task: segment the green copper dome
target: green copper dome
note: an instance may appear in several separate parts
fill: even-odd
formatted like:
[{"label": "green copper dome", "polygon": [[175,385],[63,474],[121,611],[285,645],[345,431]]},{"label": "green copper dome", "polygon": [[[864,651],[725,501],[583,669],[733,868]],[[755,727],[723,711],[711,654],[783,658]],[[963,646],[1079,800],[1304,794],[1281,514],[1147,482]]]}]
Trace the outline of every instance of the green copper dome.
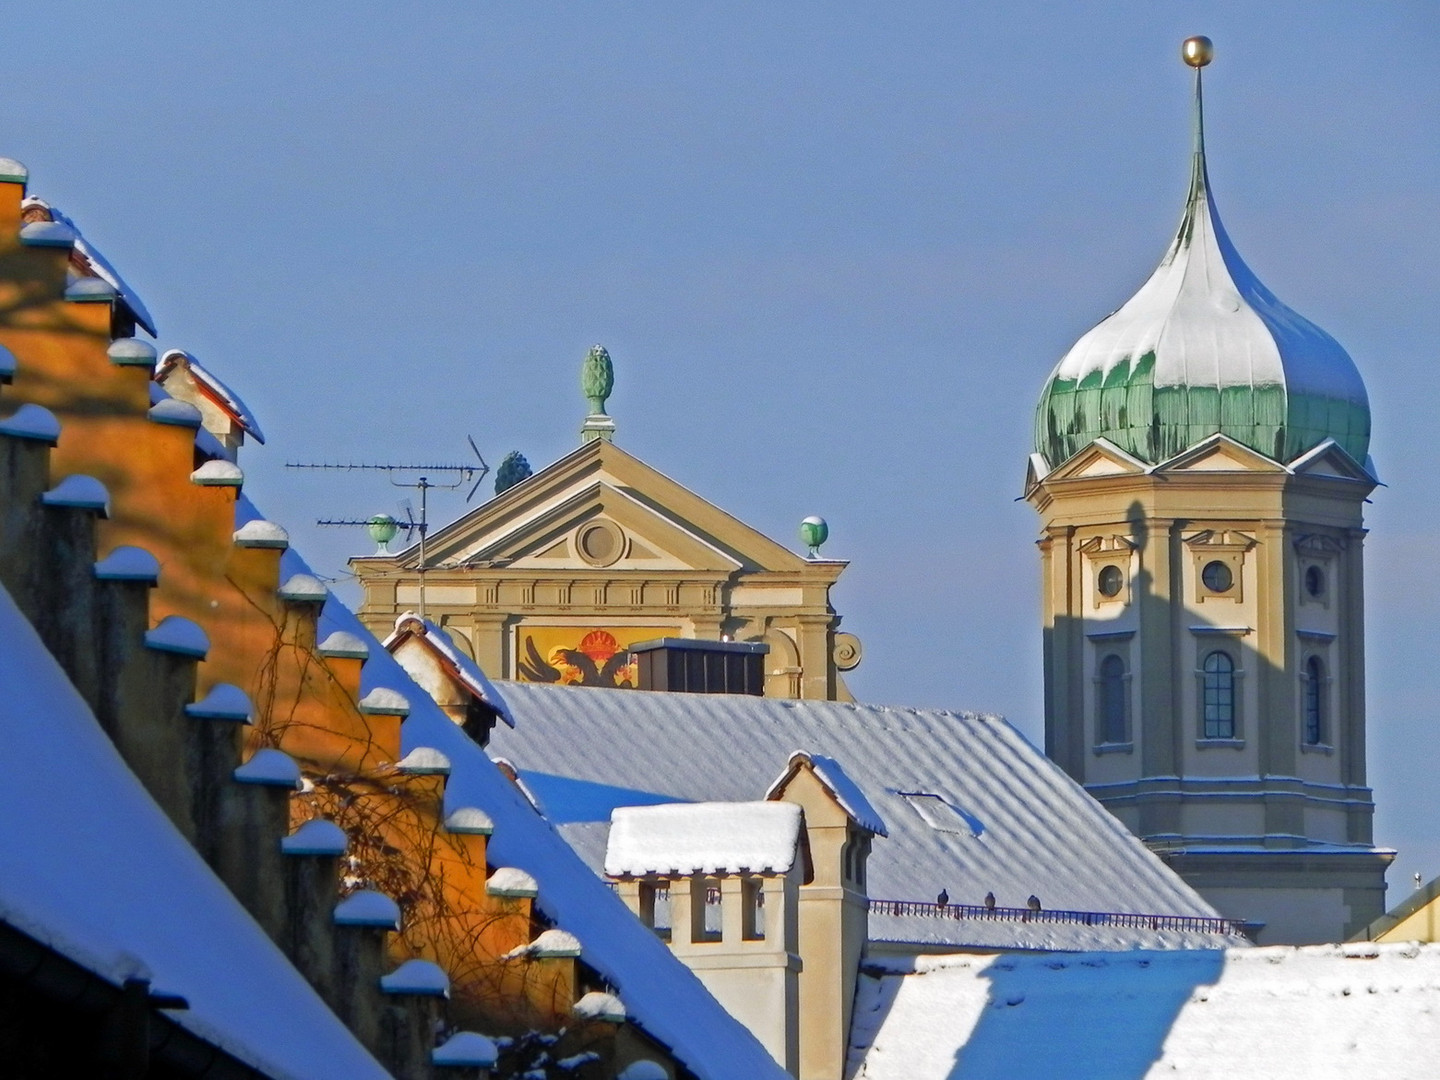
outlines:
[{"label": "green copper dome", "polygon": [[1352,359],[1331,336],[1281,303],[1240,259],[1215,210],[1206,168],[1198,67],[1195,91],[1195,144],[1189,196],[1177,234],[1154,274],[1128,302],[1081,338],[1053,371],[1041,397],[1036,418],[1036,449],[1054,467],[1102,436],[1148,464],[1160,463],[1218,431],[1279,462],[1288,462],[1331,437],[1361,465],[1367,460],[1371,418],[1365,388]]}]

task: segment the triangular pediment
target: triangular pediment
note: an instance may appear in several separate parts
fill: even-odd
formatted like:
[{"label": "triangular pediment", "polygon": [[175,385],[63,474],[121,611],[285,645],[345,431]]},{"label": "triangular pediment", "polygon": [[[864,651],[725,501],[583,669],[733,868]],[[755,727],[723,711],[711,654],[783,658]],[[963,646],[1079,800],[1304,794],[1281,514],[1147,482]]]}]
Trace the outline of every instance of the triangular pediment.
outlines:
[{"label": "triangular pediment", "polygon": [[1284,473],[1285,468],[1273,460],[1255,451],[1224,434],[1214,434],[1154,467],[1155,473],[1198,472],[1213,472]]},{"label": "triangular pediment", "polygon": [[[432,566],[512,567],[540,572],[580,572],[595,570],[693,571],[727,573],[739,570],[801,570],[808,562],[611,443],[597,439],[433,533],[427,539],[427,562]],[[404,565],[419,557],[414,546],[396,557]]]},{"label": "triangular pediment", "polygon": [[1145,463],[1104,438],[1097,438],[1044,477],[1045,481],[1123,475],[1136,475],[1145,473],[1148,469]]},{"label": "triangular pediment", "polygon": [[1333,439],[1327,439],[1319,445],[1290,462],[1288,468],[1297,475],[1321,476],[1339,479],[1360,481],[1374,484],[1376,479]]}]

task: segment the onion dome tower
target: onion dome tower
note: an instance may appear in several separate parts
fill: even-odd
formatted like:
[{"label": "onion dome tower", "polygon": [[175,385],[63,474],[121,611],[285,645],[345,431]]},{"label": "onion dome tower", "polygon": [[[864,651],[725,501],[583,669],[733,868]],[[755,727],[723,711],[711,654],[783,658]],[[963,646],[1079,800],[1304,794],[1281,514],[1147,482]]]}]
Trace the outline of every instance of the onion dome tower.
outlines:
[{"label": "onion dome tower", "polygon": [[1181,55],[1194,70],[1194,145],[1189,189],[1179,228],[1159,266],[1135,295],[1081,338],[1054,369],[1040,396],[1025,495],[1042,516],[1047,752],[1226,915],[1251,922],[1263,943],[1337,941],[1383,912],[1384,871],[1394,854],[1372,847],[1372,797],[1365,780],[1362,507],[1377,483],[1369,459],[1370,413],[1363,381],[1348,354],[1330,335],[1280,302],[1241,259],[1217,214],[1206,162],[1201,81],[1214,50],[1207,38],[1190,38]]}]

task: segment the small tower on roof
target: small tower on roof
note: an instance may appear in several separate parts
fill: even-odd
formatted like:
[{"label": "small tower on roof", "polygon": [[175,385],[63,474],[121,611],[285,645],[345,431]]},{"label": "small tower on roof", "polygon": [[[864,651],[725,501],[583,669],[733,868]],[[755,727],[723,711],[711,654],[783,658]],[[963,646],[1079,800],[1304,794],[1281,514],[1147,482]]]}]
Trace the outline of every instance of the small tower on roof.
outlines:
[{"label": "small tower on roof", "polygon": [[581,373],[581,388],[591,410],[581,425],[581,439],[583,444],[597,439],[612,440],[615,428],[615,420],[606,414],[605,405],[613,390],[614,382],[613,364],[607,350],[601,345],[596,344],[590,348],[583,363]]},{"label": "small tower on roof", "polygon": [[1331,336],[1281,303],[1240,258],[1216,211],[1206,160],[1200,73],[1214,55],[1208,38],[1191,38],[1181,54],[1194,71],[1194,141],[1188,194],[1178,230],[1158,267],[1135,295],[1081,338],[1055,367],[1040,397],[1025,495],[1042,517],[1047,752],[1227,916],[1250,921],[1264,944],[1343,940],[1383,911],[1385,869],[1393,854],[1372,847],[1372,802],[1365,767],[1362,503],[1377,484],[1369,458],[1370,416],[1365,387],[1349,355]]}]

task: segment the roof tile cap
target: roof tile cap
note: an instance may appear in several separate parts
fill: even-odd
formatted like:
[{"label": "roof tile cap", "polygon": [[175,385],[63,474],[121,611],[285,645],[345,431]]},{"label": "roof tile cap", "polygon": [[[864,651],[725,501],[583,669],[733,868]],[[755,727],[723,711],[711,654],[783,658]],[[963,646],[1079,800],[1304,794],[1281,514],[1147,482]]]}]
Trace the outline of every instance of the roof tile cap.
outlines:
[{"label": "roof tile cap", "polygon": [[190,481],[201,486],[224,486],[239,487],[243,485],[244,474],[240,467],[233,462],[221,459],[215,459],[206,462],[191,473]]},{"label": "roof tile cap", "polygon": [[263,519],[254,519],[244,524],[233,533],[233,541],[237,546],[249,548],[267,548],[284,549],[289,547],[289,533],[279,524]]},{"label": "roof tile cap", "polygon": [[182,616],[171,615],[165,617],[156,627],[146,632],[144,641],[147,648],[200,659],[204,658],[210,647],[208,636],[198,624]]},{"label": "roof tile cap", "polygon": [[349,846],[348,836],[335,822],[324,819],[313,819],[303,823],[292,833],[281,840],[282,854],[298,856],[324,856],[337,857],[345,854]]},{"label": "roof tile cap", "polygon": [[0,434],[15,437],[47,442],[53,445],[59,440],[61,424],[51,411],[37,404],[27,403],[21,405],[14,414],[0,422]]},{"label": "roof tile cap", "polygon": [[299,789],[301,785],[301,772],[298,764],[288,755],[275,748],[261,748],[254,753],[250,759],[235,770],[233,776],[236,781],[264,786],[275,786]]},{"label": "roof tile cap", "polygon": [[401,912],[397,903],[390,896],[375,890],[358,890],[340,902],[334,910],[333,920],[337,925],[374,927],[398,931],[401,927]]},{"label": "roof tile cap", "polygon": [[99,580],[142,581],[152,583],[157,582],[161,569],[158,559],[150,552],[137,546],[123,545],[116,548],[94,564],[94,575]]},{"label": "roof tile cap", "polygon": [[365,660],[369,655],[369,645],[357,635],[344,631],[335,631],[328,635],[318,646],[321,656]]},{"label": "roof tile cap", "polygon": [[450,982],[445,972],[433,962],[420,959],[409,959],[392,972],[380,978],[381,990],[386,994],[449,997]]},{"label": "roof tile cap", "polygon": [[450,1067],[492,1068],[498,1060],[498,1049],[496,1043],[486,1036],[471,1031],[462,1031],[456,1033],[432,1052],[432,1063],[437,1066]]},{"label": "roof tile cap", "polygon": [[220,683],[211,687],[202,699],[185,707],[186,716],[196,719],[224,720],[250,723],[253,715],[253,706],[247,694],[238,687],[227,683]]},{"label": "roof tile cap", "polygon": [[538,896],[538,884],[535,878],[525,871],[512,867],[500,867],[495,870],[486,882],[486,890],[489,895],[508,897],[526,897],[533,898]]}]

